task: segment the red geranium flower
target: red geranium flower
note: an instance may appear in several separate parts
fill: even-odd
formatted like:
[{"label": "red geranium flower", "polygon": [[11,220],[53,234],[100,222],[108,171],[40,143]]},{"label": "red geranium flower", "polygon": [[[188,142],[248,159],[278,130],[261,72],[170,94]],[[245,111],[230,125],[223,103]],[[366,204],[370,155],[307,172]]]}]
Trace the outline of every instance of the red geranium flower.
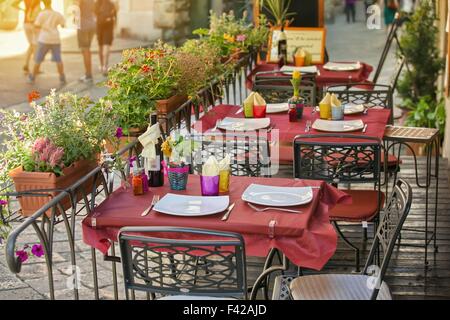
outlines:
[{"label": "red geranium flower", "polygon": [[37,91],[31,91],[28,95],[28,99],[29,103],[30,103],[40,98],[41,97],[39,92]]},{"label": "red geranium flower", "polygon": [[151,67],[146,64],[141,67],[141,72],[143,73],[147,73],[151,71],[152,69]]}]

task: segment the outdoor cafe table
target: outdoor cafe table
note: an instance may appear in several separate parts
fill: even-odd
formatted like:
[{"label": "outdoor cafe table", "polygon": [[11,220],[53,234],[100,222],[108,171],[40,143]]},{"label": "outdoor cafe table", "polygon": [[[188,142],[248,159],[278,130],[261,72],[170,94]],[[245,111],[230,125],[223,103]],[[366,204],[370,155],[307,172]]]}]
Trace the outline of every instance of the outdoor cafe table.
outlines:
[{"label": "outdoor cafe table", "polygon": [[[292,162],[293,158],[293,151],[292,144],[295,137],[301,134],[308,134],[312,135],[322,133],[312,128],[309,132],[305,132],[307,121],[313,122],[320,117],[319,112],[314,112],[314,108],[310,107],[305,107],[302,119],[295,122],[289,122],[289,117],[287,112],[270,114],[266,115],[270,119],[272,128],[269,139],[273,137],[276,129],[278,133],[279,144],[275,147],[279,147],[279,160],[282,162]],[[364,123],[368,125],[366,132],[357,131],[349,133],[374,138],[383,139],[385,128],[389,121],[390,114],[390,110],[382,108],[370,108],[367,114],[362,114],[346,115],[344,120],[353,120],[362,119]],[[241,110],[241,106],[227,105],[218,105],[212,109],[192,126],[198,132],[204,133],[214,128],[216,124],[217,120],[221,120],[226,117],[239,118],[244,118],[243,112],[236,113]],[[277,152],[271,152],[272,155],[278,154]],[[272,163],[275,160],[272,156]],[[335,141],[341,141],[336,138]]]},{"label": "outdoor cafe table", "polygon": [[[316,76],[316,85],[320,88],[328,87],[328,86],[341,84],[352,83],[357,83],[366,82],[370,75],[373,70],[373,67],[365,63],[361,63],[362,67],[358,70],[352,71],[332,71],[324,69],[322,65],[316,65],[318,70],[318,74]],[[280,70],[278,64],[272,63],[260,62],[252,71],[247,77],[246,81],[247,89],[252,90],[254,78],[255,75],[260,72],[267,72],[278,71]],[[286,74],[281,73],[269,74],[265,76],[271,77],[282,76],[286,77]],[[262,78],[266,75],[261,75]]]},{"label": "outdoor cafe table", "polygon": [[[239,233],[244,237],[247,256],[266,257],[272,248],[278,248],[290,261],[299,266],[320,270],[334,254],[337,246],[337,235],[329,220],[329,210],[338,203],[347,203],[352,200],[347,194],[321,181],[301,180],[275,178],[231,177],[230,194],[230,203],[235,203],[235,207],[227,221],[220,220],[224,213],[200,217],[185,217],[168,215],[152,211],[147,217],[142,217],[141,213],[148,207],[154,194],[162,197],[168,193],[201,196],[200,181],[199,176],[190,175],[186,191],[172,191],[166,182],[165,186],[160,188],[151,188],[151,192],[141,196],[134,196],[131,188],[126,189],[122,187],[115,191],[90,214],[82,222],[83,242],[99,250],[106,255],[111,245],[111,241],[117,241],[117,235],[120,228],[127,226],[154,226],[187,227]],[[249,207],[241,198],[246,188],[253,183],[274,186],[291,187],[320,186],[320,189],[313,189],[313,199],[311,203],[293,208],[302,211],[301,215],[272,210],[261,214]],[[184,240],[188,235],[179,233],[177,237]]]}]

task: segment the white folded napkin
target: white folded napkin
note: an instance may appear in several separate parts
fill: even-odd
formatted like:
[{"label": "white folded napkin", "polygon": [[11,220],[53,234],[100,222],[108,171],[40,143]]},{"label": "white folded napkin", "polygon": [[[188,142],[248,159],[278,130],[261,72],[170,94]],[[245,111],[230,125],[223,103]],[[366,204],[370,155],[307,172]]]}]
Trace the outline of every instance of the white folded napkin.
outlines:
[{"label": "white folded napkin", "polygon": [[158,142],[158,140],[161,136],[161,133],[159,123],[152,126],[149,126],[146,132],[137,138],[143,146],[143,150],[141,154],[146,172],[149,170],[155,160],[156,156],[156,152],[155,147]]},{"label": "white folded napkin", "polygon": [[215,156],[210,156],[206,162],[203,166],[202,171],[202,175],[205,176],[218,176],[220,172],[219,165],[219,164]]},{"label": "white folded napkin", "polygon": [[231,159],[230,155],[227,154],[218,164],[219,168],[219,172],[222,171],[229,171],[230,169]]}]

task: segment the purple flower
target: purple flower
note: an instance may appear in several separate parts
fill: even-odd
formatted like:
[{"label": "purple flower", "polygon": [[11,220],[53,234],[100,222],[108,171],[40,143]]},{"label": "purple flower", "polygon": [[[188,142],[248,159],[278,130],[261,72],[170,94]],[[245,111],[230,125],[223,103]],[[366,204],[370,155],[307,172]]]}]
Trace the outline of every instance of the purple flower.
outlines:
[{"label": "purple flower", "polygon": [[236,36],[236,41],[240,42],[244,42],[246,40],[246,36],[245,34],[241,34]]},{"label": "purple flower", "polygon": [[34,244],[36,245],[33,245],[31,251],[34,256],[38,257],[42,257],[44,255],[44,251],[42,245],[38,244]]},{"label": "purple flower", "polygon": [[116,135],[115,133],[116,138],[120,138],[123,137],[123,129],[120,127],[118,127],[116,131]]},{"label": "purple flower", "polygon": [[4,200],[0,200],[0,206],[4,206],[8,204],[8,202]]},{"label": "purple flower", "polygon": [[20,251],[16,251],[16,256],[19,258],[20,262],[24,263],[25,262],[28,260],[28,253],[24,250],[18,250]]},{"label": "purple flower", "polygon": [[137,160],[137,157],[136,156],[132,156],[134,157],[130,157],[128,160],[130,165],[130,168],[133,168],[133,162]]}]

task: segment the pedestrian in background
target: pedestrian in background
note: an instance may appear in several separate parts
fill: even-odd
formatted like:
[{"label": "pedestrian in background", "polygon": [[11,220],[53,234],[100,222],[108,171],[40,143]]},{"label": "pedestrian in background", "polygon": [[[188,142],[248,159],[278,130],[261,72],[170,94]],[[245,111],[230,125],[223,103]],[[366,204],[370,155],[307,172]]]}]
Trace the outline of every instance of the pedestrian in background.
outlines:
[{"label": "pedestrian in background", "polygon": [[355,22],[356,12],[355,6],[356,0],[345,0],[345,10],[348,24],[349,24],[351,19],[353,23]]},{"label": "pedestrian in background", "polygon": [[82,54],[84,63],[85,71],[85,75],[78,80],[84,82],[93,82],[92,61],[91,46],[93,38],[96,32],[96,16],[95,12],[96,8],[95,0],[77,0],[77,4],[79,7],[79,25],[77,31],[78,44]]},{"label": "pedestrian in background", "polygon": [[118,6],[116,2],[111,0],[97,0],[96,4],[97,30],[97,36],[99,48],[100,67],[103,74],[105,77],[107,75],[109,62],[110,49],[112,45],[114,38],[114,30],[115,24],[117,20],[117,16]]},{"label": "pedestrian in background", "polygon": [[44,10],[40,12],[36,19],[34,24],[38,31],[38,42],[35,57],[35,65],[32,73],[29,74],[28,83],[33,84],[40,69],[40,66],[48,52],[51,51],[52,55],[52,61],[56,63],[59,75],[60,83],[65,85],[66,80],[61,54],[61,42],[58,28],[59,26],[64,27],[65,23],[65,20],[62,14],[53,10],[51,0],[43,0],[45,8]]},{"label": "pedestrian in background", "polygon": [[28,74],[30,70],[30,62],[35,52],[37,44],[37,32],[34,23],[41,10],[41,0],[23,0],[25,7],[23,10],[19,5],[22,0],[18,0],[14,5],[16,7],[24,11],[24,25],[23,25],[28,44],[28,47],[25,58],[25,63],[23,67],[24,73]]},{"label": "pedestrian in background", "polygon": [[395,14],[399,8],[399,4],[397,0],[384,0],[384,18],[386,26],[387,31],[388,33],[390,29],[395,18]]}]

